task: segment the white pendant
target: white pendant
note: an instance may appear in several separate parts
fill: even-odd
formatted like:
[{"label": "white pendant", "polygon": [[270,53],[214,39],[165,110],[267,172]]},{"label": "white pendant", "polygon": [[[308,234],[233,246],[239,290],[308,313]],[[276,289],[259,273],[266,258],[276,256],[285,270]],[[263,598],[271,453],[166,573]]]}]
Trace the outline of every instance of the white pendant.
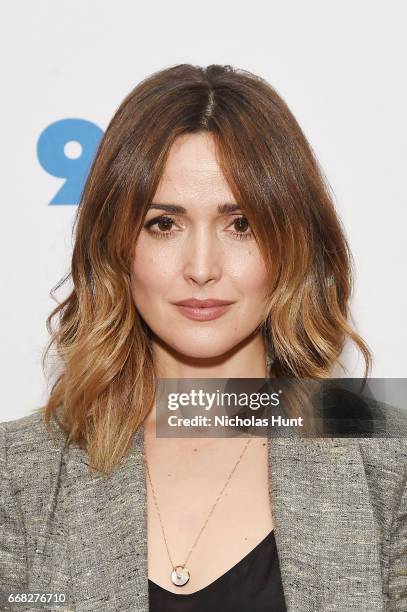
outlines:
[{"label": "white pendant", "polygon": [[181,565],[175,567],[171,574],[171,579],[174,585],[179,586],[183,586],[189,581],[190,575],[188,569]]}]

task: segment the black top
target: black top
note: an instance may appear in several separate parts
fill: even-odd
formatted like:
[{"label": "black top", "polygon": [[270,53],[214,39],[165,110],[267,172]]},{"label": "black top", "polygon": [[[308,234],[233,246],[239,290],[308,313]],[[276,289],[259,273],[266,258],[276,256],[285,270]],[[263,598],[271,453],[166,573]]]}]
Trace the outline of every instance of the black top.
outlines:
[{"label": "black top", "polygon": [[182,586],[179,594],[167,590],[149,579],[149,612],[216,612],[286,612],[285,604],[278,557],[273,529],[263,540],[234,566],[214,581],[205,587],[193,593],[187,594],[181,594]]}]

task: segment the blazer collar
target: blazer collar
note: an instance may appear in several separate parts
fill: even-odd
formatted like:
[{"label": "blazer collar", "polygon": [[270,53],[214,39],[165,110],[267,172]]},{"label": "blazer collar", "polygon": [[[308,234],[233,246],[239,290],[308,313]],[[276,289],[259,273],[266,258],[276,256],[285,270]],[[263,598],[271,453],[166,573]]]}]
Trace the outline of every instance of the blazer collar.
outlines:
[{"label": "blazer collar", "polygon": [[[368,610],[372,612],[383,612],[380,554],[364,467],[357,439],[334,438],[330,439],[268,438],[269,488],[283,586],[288,612],[303,610]],[[86,452],[71,446],[66,453],[66,475],[63,493],[68,530],[68,550],[73,592],[77,601],[82,603],[84,610],[115,610],[148,612],[147,520],[145,467],[142,457],[144,450],[144,427],[135,434],[132,451],[107,481],[89,471]]]}]

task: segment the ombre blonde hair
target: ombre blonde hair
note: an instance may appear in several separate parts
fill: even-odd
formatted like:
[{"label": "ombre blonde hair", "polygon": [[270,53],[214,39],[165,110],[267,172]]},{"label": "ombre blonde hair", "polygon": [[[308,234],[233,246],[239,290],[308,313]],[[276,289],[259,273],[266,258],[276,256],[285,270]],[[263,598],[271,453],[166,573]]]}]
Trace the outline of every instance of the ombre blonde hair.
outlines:
[{"label": "ombre blonde hair", "polygon": [[273,357],[272,376],[322,379],[330,376],[334,365],[339,363],[345,340],[349,337],[363,354],[366,378],[371,366],[371,355],[366,344],[350,325],[349,303],[352,287],[352,263],[350,251],[327,185],[307,139],[284,101],[266,81],[252,73],[229,66],[211,65],[205,68],[182,63],[155,73],[138,84],[123,101],[112,118],[98,148],[85,185],[74,223],[75,239],[70,272],[51,290],[51,297],[70,276],[74,285],[69,294],[47,317],[47,328],[51,336],[43,355],[43,369],[52,352],[56,358],[55,377],[46,405],[39,408],[49,429],[53,418],[67,435],[67,440],[87,449],[90,466],[106,475],[112,472],[129,449],[134,435],[155,403],[156,375],[148,328],[136,310],[130,287],[130,273],[135,244],[145,216],[159,183],[171,145],[179,135],[204,131],[213,135],[220,166],[235,198],[248,220],[270,273],[267,314],[261,329],[268,353]]}]

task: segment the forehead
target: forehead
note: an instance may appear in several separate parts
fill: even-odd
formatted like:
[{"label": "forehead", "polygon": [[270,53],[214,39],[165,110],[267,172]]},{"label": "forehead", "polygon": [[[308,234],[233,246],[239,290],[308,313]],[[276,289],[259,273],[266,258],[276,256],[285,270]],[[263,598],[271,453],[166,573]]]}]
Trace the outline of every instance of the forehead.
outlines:
[{"label": "forehead", "polygon": [[222,173],[216,158],[214,138],[208,133],[185,134],[175,140],[170,150],[165,168],[153,200],[158,203],[163,202],[177,203],[187,206],[195,203],[212,205],[216,205],[222,200],[234,202],[233,195]]}]

